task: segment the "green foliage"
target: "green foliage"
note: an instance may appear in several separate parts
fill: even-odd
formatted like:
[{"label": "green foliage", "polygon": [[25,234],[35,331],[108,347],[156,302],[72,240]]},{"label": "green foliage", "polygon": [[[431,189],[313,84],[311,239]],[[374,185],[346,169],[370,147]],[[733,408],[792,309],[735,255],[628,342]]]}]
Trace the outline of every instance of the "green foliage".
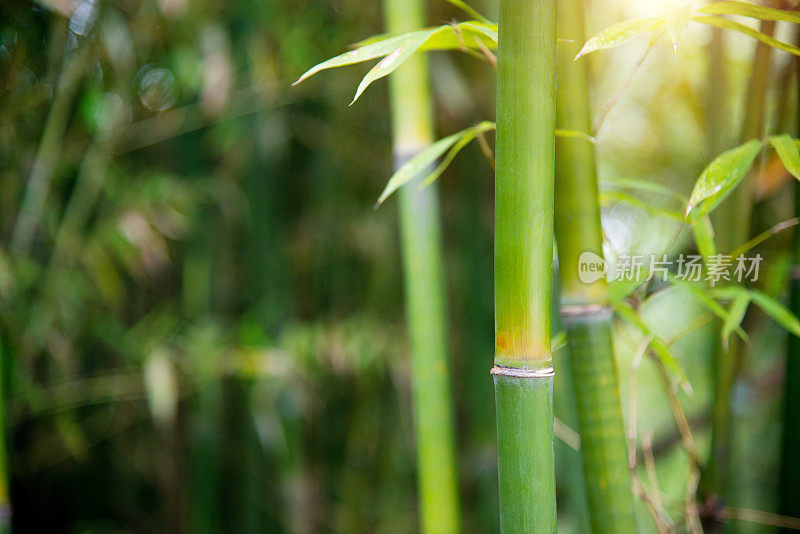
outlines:
[{"label": "green foliage", "polygon": [[703,172],[696,183],[686,209],[686,217],[691,221],[695,221],[700,217],[709,213],[723,201],[739,184],[746,176],[764,145],[758,140],[752,140],[740,146],[725,152],[716,158]]},{"label": "green foliage", "polygon": [[688,26],[690,20],[717,27],[737,31],[773,47],[800,56],[800,48],[780,41],[760,31],[738,22],[727,19],[718,15],[735,15],[770,21],[783,21],[800,23],[800,16],[794,12],[738,1],[722,1],[709,4],[693,11],[690,6],[673,9],[666,16],[627,20],[614,24],[602,30],[587,41],[575,59],[598,50],[613,48],[626,43],[643,34],[666,29],[676,49],[679,38]]},{"label": "green foliage", "polygon": [[[376,206],[380,205],[393,193],[405,185],[423,176],[421,186],[423,187],[431,184],[443,173],[461,149],[478,136],[488,131],[495,129],[495,123],[486,121],[441,139],[427,147],[400,167],[389,180],[378,200]],[[447,154],[441,163],[431,171],[432,164],[446,152]]]}]

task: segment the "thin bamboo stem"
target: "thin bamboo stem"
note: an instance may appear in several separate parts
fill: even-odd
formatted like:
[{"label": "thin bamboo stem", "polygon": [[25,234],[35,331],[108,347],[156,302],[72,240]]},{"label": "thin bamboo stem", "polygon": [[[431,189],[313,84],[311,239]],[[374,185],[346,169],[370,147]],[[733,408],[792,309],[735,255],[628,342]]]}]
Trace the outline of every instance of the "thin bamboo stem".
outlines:
[{"label": "thin bamboo stem", "polygon": [[499,31],[496,174],[495,189],[495,364],[494,373],[498,434],[498,452],[501,531],[506,532],[556,532],[555,483],[553,452],[553,373],[550,349],[552,282],[556,32],[557,0],[501,0],[499,4]]},{"label": "thin bamboo stem", "polygon": [[[619,389],[611,337],[611,310],[607,308],[608,296],[605,281],[602,277],[591,283],[581,281],[579,266],[581,255],[588,252],[602,258],[602,235],[594,145],[582,139],[572,138],[559,138],[556,143],[556,232],[562,288],[562,312],[567,333],[578,416],[578,429],[581,435],[581,453],[593,532],[635,532],[630,472],[626,456],[626,444]],[[559,44],[557,120],[558,128],[588,132],[591,127],[586,62],[574,62],[573,58],[585,40],[583,6],[581,0],[559,0],[559,25],[561,37],[572,42]]]},{"label": "thin bamboo stem", "polygon": [[0,338],[0,534],[11,532],[11,516],[12,510],[10,496],[8,465],[6,436],[5,397],[6,390],[3,370],[5,366],[7,356],[3,345],[2,338]]},{"label": "thin bamboo stem", "polygon": [[[408,326],[411,340],[411,366],[417,457],[418,485],[422,532],[448,534],[460,531],[460,523],[454,429],[446,334],[445,302],[437,189],[432,186],[420,190],[412,185],[400,191],[400,216]],[[433,121],[426,60],[423,55],[414,55],[390,79],[395,162],[397,167],[433,141]],[[421,0],[385,0],[384,5],[388,32],[408,31],[422,27],[425,21],[424,4]]]}]

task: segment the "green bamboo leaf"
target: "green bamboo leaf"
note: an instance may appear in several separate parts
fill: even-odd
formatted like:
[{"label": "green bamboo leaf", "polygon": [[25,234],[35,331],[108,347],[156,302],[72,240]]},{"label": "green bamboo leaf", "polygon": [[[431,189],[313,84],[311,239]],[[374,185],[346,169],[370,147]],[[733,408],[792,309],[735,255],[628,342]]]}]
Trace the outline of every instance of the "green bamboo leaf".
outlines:
[{"label": "green bamboo leaf", "polygon": [[372,68],[362,80],[358,87],[354,98],[350,105],[354,103],[368,86],[373,82],[381,78],[386,76],[395,70],[415,52],[435,33],[442,30],[440,28],[424,30],[419,32],[414,32],[393,51],[387,55],[376,65]]},{"label": "green bamboo leaf", "polygon": [[429,169],[437,159],[450,150],[448,154],[440,165],[426,176],[422,182],[427,183],[436,179],[446,168],[460,149],[481,133],[494,129],[496,124],[486,121],[456,133],[439,140],[423,150],[400,167],[389,180],[377,202],[376,207],[380,206],[388,197],[400,188],[416,178]]},{"label": "green bamboo leaf", "polygon": [[462,23],[463,28],[471,29],[484,35],[491,39],[493,46],[492,48],[496,48],[498,41],[498,28],[497,24],[483,23],[469,21]]},{"label": "green bamboo leaf", "polygon": [[719,16],[709,15],[702,15],[700,16],[693,16],[692,20],[713,26],[725,29],[730,29],[747,35],[775,48],[800,56],[800,48],[777,40],[771,36],[748,26]]},{"label": "green bamboo leaf", "polygon": [[637,37],[642,34],[662,29],[666,21],[664,17],[654,17],[649,18],[624,21],[611,25],[589,39],[575,58],[576,60],[596,50],[612,48],[623,44]]},{"label": "green bamboo leaf", "polygon": [[606,206],[618,202],[623,202],[631,205],[653,215],[670,219],[680,222],[684,222],[684,217],[680,212],[664,208],[642,200],[632,195],[619,191],[601,191],[599,196],[601,205]]},{"label": "green bamboo leaf", "polygon": [[[710,291],[702,286],[679,278],[669,274],[667,278],[671,284],[685,288],[695,298],[709,310],[722,320],[727,323],[731,320],[730,313],[710,295]],[[748,336],[739,326],[732,328],[743,340],[747,340]],[[741,319],[735,324],[738,325]]]},{"label": "green bamboo leaf", "polygon": [[777,323],[789,332],[796,336],[800,336],[800,322],[796,316],[787,308],[779,302],[762,292],[755,290],[750,290],[750,296],[753,302]]},{"label": "green bamboo leaf", "polygon": [[649,346],[653,351],[667,370],[677,377],[685,387],[689,386],[688,378],[677,360],[671,353],[666,342],[654,333],[634,309],[630,307],[627,303],[622,302],[615,305],[615,310],[620,317],[637,327],[643,334],[651,339]]},{"label": "green bamboo leaf", "polygon": [[709,257],[716,255],[717,251],[714,235],[713,227],[709,216],[705,215],[697,220],[692,226],[693,231],[698,250],[703,258],[704,263],[707,263]]},{"label": "green bamboo leaf", "polygon": [[782,21],[800,23],[800,13],[792,12],[740,1],[721,1],[709,4],[698,9],[697,12],[706,14],[723,15],[723,14],[744,16],[754,18],[761,20]]},{"label": "green bamboo leaf", "polygon": [[[750,303],[750,298],[749,294],[741,294],[735,297],[728,310],[728,317],[725,321],[721,333],[721,337],[725,350],[727,351],[730,336],[733,331],[741,330],[740,326],[748,307]],[[747,339],[745,336],[741,339]]]},{"label": "green bamboo leaf", "polygon": [[489,20],[463,1],[461,0],[444,0],[449,3],[459,8],[471,16],[480,21],[484,23],[489,23]]},{"label": "green bamboo leaf", "polygon": [[491,122],[485,121],[472,128],[452,146],[445,157],[437,168],[427,176],[420,184],[420,188],[426,187],[433,183],[446,169],[453,160],[460,150],[479,135],[484,132],[495,128],[495,124]]},{"label": "green bamboo leaf", "polygon": [[673,43],[675,52],[677,51],[678,43],[681,36],[688,27],[692,10],[690,5],[679,8],[670,10],[666,19],[666,25],[667,31]]},{"label": "green bamboo leaf", "polygon": [[578,138],[583,139],[593,144],[597,143],[596,142],[596,138],[587,133],[578,130],[557,129],[555,132],[556,137],[567,138]]},{"label": "green bamboo leaf", "polygon": [[401,44],[409,39],[428,32],[429,30],[424,30],[415,32],[405,33],[397,35],[388,35],[376,36],[373,41],[367,42],[353,50],[346,52],[316,65],[300,76],[298,80],[292,84],[297,85],[311,76],[323,70],[350,65],[383,57],[391,53],[398,48]]},{"label": "green bamboo leaf", "polygon": [[703,172],[695,185],[686,210],[686,217],[693,221],[703,215],[709,213],[735,189],[748,173],[762,147],[761,141],[752,140],[718,156]]},{"label": "green bamboo leaf", "polygon": [[793,218],[779,223],[755,237],[749,240],[735,249],[730,255],[732,258],[737,258],[768,239],[774,235],[782,231],[797,225],[800,221],[798,218]]},{"label": "green bamboo leaf", "polygon": [[782,162],[787,171],[800,181],[800,151],[791,136],[787,134],[769,137],[769,140]]},{"label": "green bamboo leaf", "polygon": [[660,183],[628,178],[614,177],[601,178],[599,184],[601,189],[624,188],[642,192],[659,194],[676,200],[683,204],[687,203],[687,199],[682,195],[673,191]]}]

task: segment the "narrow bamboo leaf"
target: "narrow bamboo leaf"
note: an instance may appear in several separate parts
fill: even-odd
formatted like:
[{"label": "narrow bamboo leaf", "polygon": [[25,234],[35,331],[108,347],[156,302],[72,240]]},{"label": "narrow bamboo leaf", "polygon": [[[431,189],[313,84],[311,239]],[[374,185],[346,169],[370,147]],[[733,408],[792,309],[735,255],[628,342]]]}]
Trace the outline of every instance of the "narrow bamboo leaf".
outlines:
[{"label": "narrow bamboo leaf", "polygon": [[435,33],[441,30],[437,28],[425,30],[418,32],[414,32],[393,51],[382,59],[376,66],[372,68],[362,80],[358,87],[354,98],[350,105],[354,103],[368,86],[373,82],[389,74],[395,70],[416,51]]},{"label": "narrow bamboo leaf", "polygon": [[755,18],[760,20],[783,21],[800,23],[800,14],[796,13],[741,1],[722,1],[709,4],[698,9],[697,12],[701,13],[719,15],[737,15]]},{"label": "narrow bamboo leaf", "polygon": [[684,221],[683,215],[679,212],[671,210],[649,203],[624,192],[616,191],[602,191],[599,196],[601,205],[608,205],[617,202],[624,202],[636,207],[650,214],[682,222]]},{"label": "narrow bamboo leaf", "polygon": [[777,323],[795,336],[800,336],[800,322],[796,316],[787,308],[781,303],[762,292],[755,290],[750,290],[750,296],[753,302]]},{"label": "narrow bamboo leaf", "polygon": [[787,171],[800,181],[800,151],[791,136],[787,134],[769,137],[769,140],[782,162]]},{"label": "narrow bamboo leaf", "polygon": [[730,254],[734,259],[746,253],[766,240],[776,234],[782,231],[797,225],[800,219],[796,218],[793,218],[777,224],[771,228],[765,231],[738,247]]},{"label": "narrow bamboo leaf", "polygon": [[732,192],[746,176],[762,147],[761,141],[752,140],[744,144],[728,151],[717,157],[703,172],[695,185],[686,210],[686,216],[691,222],[710,212]]},{"label": "narrow bamboo leaf", "polygon": [[350,65],[379,58],[388,55],[398,48],[402,43],[419,35],[429,32],[431,30],[422,30],[424,31],[413,32],[396,35],[392,35],[376,36],[374,41],[365,44],[353,50],[344,53],[316,65],[304,73],[293,85],[296,85],[313,75],[323,70]]},{"label": "narrow bamboo leaf", "polygon": [[[741,330],[740,326],[748,307],[750,303],[750,298],[749,294],[740,294],[734,299],[729,308],[728,313],[728,317],[725,321],[721,333],[721,339],[726,351],[728,346],[731,333],[735,330]],[[743,339],[747,339],[745,336]]]},{"label": "narrow bamboo leaf", "polygon": [[556,137],[567,138],[578,138],[583,139],[593,144],[597,143],[596,142],[596,138],[587,133],[576,130],[558,129],[555,132]]},{"label": "narrow bamboo leaf", "polygon": [[495,124],[491,122],[485,121],[467,131],[450,149],[445,157],[437,168],[427,176],[420,184],[420,188],[426,187],[433,183],[446,169],[453,160],[460,150],[479,135],[484,132],[495,128]]},{"label": "narrow bamboo leaf", "polygon": [[[423,51],[448,50],[457,50],[465,47],[477,50],[481,47],[475,40],[479,38],[484,46],[490,49],[497,49],[498,31],[497,24],[485,23],[478,21],[466,21],[461,23],[444,25],[436,27],[436,31],[418,50]],[[385,33],[372,36],[356,43],[352,46],[357,49],[386,40],[407,35],[406,33],[397,34]]]},{"label": "narrow bamboo leaf", "polygon": [[469,29],[473,29],[478,32],[479,32],[488,37],[492,40],[494,46],[489,48],[494,48],[497,46],[498,38],[498,27],[496,24],[486,23],[487,24],[469,21],[462,23],[462,26]]},{"label": "narrow bamboo leaf", "polygon": [[719,16],[707,15],[701,15],[699,16],[693,16],[692,20],[725,29],[730,29],[744,34],[763,42],[768,45],[795,55],[800,55],[800,48],[790,44],[779,41],[767,34],[743,24]]},{"label": "narrow bamboo leaf", "polygon": [[[435,161],[449,150],[465,139],[472,140],[480,133],[495,129],[495,123],[486,121],[446,137],[437,141],[412,158],[399,168],[389,180],[377,202],[376,207],[380,206],[390,195],[431,168]],[[441,174],[455,155],[466,143],[463,143],[453,155],[448,154],[449,159],[445,158],[444,163],[426,176],[426,180],[432,176],[436,177]]]},{"label": "narrow bamboo leaf", "polygon": [[615,305],[615,310],[619,316],[635,326],[646,336],[648,336],[651,340],[649,345],[667,370],[677,377],[685,388],[689,386],[688,378],[677,360],[671,353],[666,343],[660,337],[655,334],[639,315],[637,312],[626,303],[622,302]]},{"label": "narrow bamboo leaf", "polygon": [[687,199],[682,195],[673,191],[667,187],[659,183],[627,178],[613,177],[607,177],[601,179],[599,184],[601,189],[624,188],[649,193],[653,193],[660,194],[675,199],[683,204],[687,203]]},{"label": "narrow bamboo leaf", "polygon": [[457,7],[476,19],[482,22],[487,23],[491,22],[489,20],[463,1],[461,0],[444,0]]},{"label": "narrow bamboo leaf", "polygon": [[693,231],[698,250],[703,258],[705,264],[709,257],[716,255],[717,250],[714,235],[713,227],[709,216],[707,215],[698,219],[692,226]]},{"label": "narrow bamboo leaf", "polygon": [[[703,305],[718,317],[727,323],[730,319],[730,313],[712,297],[706,289],[697,284],[669,275],[668,280],[671,284],[679,286],[685,289]],[[734,330],[743,340],[747,340],[747,334],[739,327],[735,327]]]},{"label": "narrow bamboo leaf", "polygon": [[575,58],[576,60],[596,50],[612,48],[623,44],[645,33],[651,32],[663,28],[665,21],[665,17],[654,17],[645,19],[627,20],[611,25],[589,39]]},{"label": "narrow bamboo leaf", "polygon": [[666,28],[674,47],[674,50],[677,51],[678,43],[681,36],[688,27],[692,10],[690,5],[679,8],[670,10],[667,16],[666,23]]}]

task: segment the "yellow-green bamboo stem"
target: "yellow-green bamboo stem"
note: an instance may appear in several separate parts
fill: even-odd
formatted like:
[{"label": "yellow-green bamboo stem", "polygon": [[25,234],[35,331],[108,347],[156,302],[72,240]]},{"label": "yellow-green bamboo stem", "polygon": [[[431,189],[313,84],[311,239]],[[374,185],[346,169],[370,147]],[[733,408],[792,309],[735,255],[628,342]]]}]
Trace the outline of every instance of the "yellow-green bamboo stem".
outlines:
[{"label": "yellow-green bamboo stem", "polygon": [[555,146],[556,0],[500,0],[499,7],[498,91],[497,112],[497,149],[495,195],[495,389],[497,413],[501,531],[506,532],[555,532],[556,520],[552,427],[553,368],[550,350],[552,283],[554,156]]},{"label": "yellow-green bamboo stem", "polygon": [[[437,190],[433,186],[420,190],[413,184],[400,190],[400,222],[402,241],[407,316],[411,345],[411,376],[413,395],[421,530],[426,533],[452,533],[460,531],[460,524],[454,430],[446,335],[445,302]],[[395,161],[397,167],[433,141],[433,121],[426,59],[423,55],[414,55],[390,77],[390,85]],[[424,27],[424,3],[420,0],[384,0],[387,32],[400,32]]]},{"label": "yellow-green bamboo stem", "polygon": [[[562,310],[569,346],[581,445],[581,453],[592,528],[594,532],[634,533],[635,529],[630,475],[627,460],[625,435],[618,382],[611,340],[611,310],[607,307],[608,295],[604,277],[587,284],[580,279],[580,256],[588,252],[602,258],[602,235],[594,145],[580,138],[559,138],[556,144],[556,231],[560,269]],[[570,40],[559,45],[557,119],[558,128],[586,132],[591,128],[586,62],[573,60],[585,40],[583,6],[581,0],[559,0],[559,26],[562,38]]]}]

